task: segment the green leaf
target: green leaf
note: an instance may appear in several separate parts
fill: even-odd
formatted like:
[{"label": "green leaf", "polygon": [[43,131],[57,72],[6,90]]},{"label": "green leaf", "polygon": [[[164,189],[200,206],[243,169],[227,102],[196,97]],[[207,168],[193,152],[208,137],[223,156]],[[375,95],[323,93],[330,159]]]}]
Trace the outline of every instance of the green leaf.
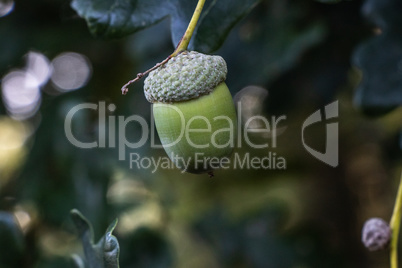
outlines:
[{"label": "green leaf", "polygon": [[[179,0],[168,0],[164,1],[150,0],[130,0],[126,1],[106,0],[73,0],[71,6],[76,10],[79,15],[85,19],[91,32],[96,36],[107,38],[116,38],[125,36],[150,26],[168,17],[170,18],[172,39],[174,46],[178,44],[185,31],[194,11],[197,1]],[[236,1],[226,0],[211,0],[206,2],[205,6],[196,30],[193,36],[189,49],[207,53],[216,50],[221,46],[227,35],[234,25],[254,7],[261,0],[240,0]]]},{"label": "green leaf", "polygon": [[210,5],[205,7],[199,22],[199,26],[193,38],[192,39],[193,43],[190,43],[189,49],[204,52],[216,51],[223,43],[230,31],[238,21],[250,12],[259,2],[259,0],[242,0],[238,1],[222,0],[213,0]]},{"label": "green leaf", "polygon": [[92,225],[89,222],[78,210],[74,209],[71,212],[71,216],[74,223],[78,231],[78,233],[82,242],[86,261],[86,263],[76,255],[72,256],[77,268],[81,268],[85,267],[85,263],[90,268],[119,268],[119,244],[116,237],[113,236],[112,233],[117,224],[117,219],[110,224],[104,236],[100,239],[98,243],[94,244],[93,231]]},{"label": "green leaf", "polygon": [[355,103],[364,112],[369,115],[375,116],[384,114],[401,105],[402,105],[402,77],[401,73],[402,51],[402,20],[399,15],[397,17],[395,8],[402,8],[402,3],[398,0],[368,0],[363,9],[367,17],[372,20],[381,27],[381,33],[377,36],[372,38],[359,46],[355,52],[353,58],[354,64],[362,69],[363,75],[362,80],[355,94]]},{"label": "green leaf", "polygon": [[98,248],[103,249],[104,255],[104,257],[105,267],[110,268],[119,268],[119,264],[118,260],[119,256],[119,252],[120,250],[118,241],[116,237],[112,235],[112,233],[116,226],[118,221],[116,218],[109,226],[107,229],[106,233],[97,244]]},{"label": "green leaf", "polygon": [[369,115],[382,115],[392,110],[396,107],[402,104],[402,77],[400,73],[400,63],[402,60],[402,37],[389,33],[385,33],[359,46],[354,56],[354,62],[363,72],[363,78],[355,94],[355,102],[359,108]]}]

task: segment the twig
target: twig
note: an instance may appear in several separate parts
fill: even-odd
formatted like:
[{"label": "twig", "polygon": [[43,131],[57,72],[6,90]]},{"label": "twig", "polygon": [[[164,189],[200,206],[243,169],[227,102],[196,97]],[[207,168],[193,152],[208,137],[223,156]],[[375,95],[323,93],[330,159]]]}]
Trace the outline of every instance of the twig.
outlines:
[{"label": "twig", "polygon": [[138,73],[135,79],[133,79],[129,81],[121,88],[123,96],[124,95],[126,95],[128,91],[128,86],[134,83],[140,79],[147,74],[163,65],[169,61],[172,57],[171,55],[161,62],[157,64],[153,67],[142,73]]},{"label": "twig", "polygon": [[398,241],[401,221],[402,205],[402,173],[399,185],[396,199],[392,216],[390,222],[390,227],[392,231],[391,243],[390,248],[390,258],[391,268],[398,268]]},{"label": "twig", "polygon": [[206,0],[198,0],[198,2],[189,24],[186,30],[186,31],[181,39],[174,52],[168,57],[167,58],[150,69],[142,73],[138,73],[136,77],[136,78],[133,79],[127,82],[121,89],[123,95],[126,95],[128,92],[128,86],[134,83],[139,80],[147,74],[152,71],[167,63],[171,58],[176,56],[187,49],[188,45],[190,41],[203,8],[205,1]]},{"label": "twig", "polygon": [[205,0],[198,0],[198,2],[194,12],[187,28],[185,33],[179,43],[177,47],[171,56],[176,56],[180,53],[186,50],[188,46],[196,26],[205,3]]}]

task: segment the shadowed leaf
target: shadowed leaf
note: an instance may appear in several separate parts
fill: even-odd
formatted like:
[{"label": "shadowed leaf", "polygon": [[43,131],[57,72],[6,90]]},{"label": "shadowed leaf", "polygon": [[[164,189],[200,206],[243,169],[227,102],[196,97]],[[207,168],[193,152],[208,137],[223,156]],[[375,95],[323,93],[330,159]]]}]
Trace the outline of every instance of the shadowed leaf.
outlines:
[{"label": "shadowed leaf", "polygon": [[400,1],[396,0],[378,1],[380,0],[368,0],[363,8],[364,13],[380,27],[381,34],[372,38],[359,46],[353,56],[353,62],[363,71],[363,77],[355,95],[355,102],[360,109],[367,114],[373,116],[385,114],[402,104],[402,77],[401,72],[402,68],[401,64],[402,60],[402,39],[401,31],[402,21],[399,16],[394,16],[395,12],[394,10],[397,6],[402,7]]},{"label": "shadowed leaf", "polygon": [[78,231],[78,233],[82,242],[85,256],[87,262],[85,262],[79,257],[75,255],[73,257],[76,267],[80,268],[84,267],[85,263],[90,268],[119,268],[119,244],[116,238],[112,234],[113,231],[117,224],[117,219],[111,223],[107,230],[105,234],[99,241],[97,244],[94,244],[93,239],[93,232],[91,224],[88,221],[78,210],[75,209],[71,211],[71,216],[74,223]]},{"label": "shadowed leaf", "polygon": [[[177,45],[184,33],[190,20],[196,5],[198,1],[178,0],[169,0],[165,1],[149,0],[135,0],[125,1],[103,0],[73,0],[71,5],[76,10],[79,15],[85,19],[91,32],[96,36],[108,38],[116,38],[125,36],[150,26],[168,17],[170,18],[173,44]],[[252,9],[260,0],[241,0],[237,1],[223,0],[213,0],[207,1],[191,43],[189,49],[207,53],[219,48],[234,25]]]}]

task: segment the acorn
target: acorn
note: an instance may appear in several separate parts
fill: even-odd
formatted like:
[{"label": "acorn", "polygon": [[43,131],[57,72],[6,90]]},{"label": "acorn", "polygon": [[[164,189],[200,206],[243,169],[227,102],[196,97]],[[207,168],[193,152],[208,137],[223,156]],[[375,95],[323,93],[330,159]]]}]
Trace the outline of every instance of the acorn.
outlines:
[{"label": "acorn", "polygon": [[384,249],[389,245],[391,240],[392,234],[391,228],[387,222],[380,218],[372,218],[367,220],[364,225],[362,231],[362,241],[366,248],[371,251],[376,251]]},{"label": "acorn", "polygon": [[222,57],[202,54],[194,51],[185,51],[171,58],[168,62],[151,72],[144,82],[144,92],[147,100],[153,104],[153,115],[157,131],[163,147],[169,157],[179,169],[192,173],[200,173],[209,172],[224,165],[228,165],[230,155],[234,147],[237,125],[236,113],[232,97],[225,83],[227,72],[226,63]]}]

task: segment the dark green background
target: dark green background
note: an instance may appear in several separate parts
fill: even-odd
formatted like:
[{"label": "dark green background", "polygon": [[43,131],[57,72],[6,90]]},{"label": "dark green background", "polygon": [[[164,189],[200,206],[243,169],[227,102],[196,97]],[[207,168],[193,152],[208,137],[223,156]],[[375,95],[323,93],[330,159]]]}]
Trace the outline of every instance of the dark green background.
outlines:
[{"label": "dark green background", "polygon": [[[402,58],[401,5],[397,0],[343,1],[331,4],[308,0],[291,1],[275,0],[262,1],[248,13],[244,8],[255,1],[233,1],[239,12],[213,13],[192,44],[196,49],[222,55],[225,59],[229,70],[227,84],[233,96],[247,86],[254,85],[267,89],[268,97],[260,100],[261,110],[255,112],[268,117],[286,115],[286,130],[277,139],[278,147],[269,149],[286,159],[287,170],[218,170],[214,179],[201,175],[182,174],[179,170],[160,170],[156,171],[131,169],[128,161],[118,161],[116,148],[79,149],[69,143],[64,132],[64,120],[67,111],[75,105],[85,102],[115,104],[117,108],[111,115],[127,117],[136,113],[150,121],[150,105],[142,94],[142,80],[131,87],[127,96],[121,96],[120,88],[126,82],[163,59],[173,51],[181,24],[175,26],[171,19],[156,12],[158,24],[133,34],[114,39],[93,36],[82,18],[70,6],[70,2],[61,0],[40,0],[36,1],[16,1],[14,10],[8,15],[0,18],[0,78],[15,69],[24,67],[26,54],[31,51],[41,53],[51,60],[64,51],[85,54],[92,66],[92,76],[87,86],[58,96],[43,92],[40,110],[22,124],[34,126],[34,133],[21,148],[24,156],[0,169],[0,267],[74,267],[69,255],[82,253],[82,248],[70,217],[70,209],[77,208],[92,222],[97,241],[116,217],[120,219],[114,233],[120,244],[120,267],[128,267],[232,267],[297,268],[318,267],[388,267],[388,252],[368,253],[360,243],[360,229],[366,219],[375,216],[390,218],[401,166],[402,76],[400,64]],[[311,156],[303,147],[301,140],[301,124],[310,114],[335,100],[339,100],[339,167],[332,168]],[[88,110],[75,120],[76,134],[80,139],[95,140],[98,136],[97,113]],[[323,151],[325,147],[325,124],[318,124],[305,132],[309,146]],[[145,156],[164,156],[163,149],[151,149],[149,143],[139,149],[129,150]],[[28,213],[30,220],[22,233],[11,214]],[[186,11],[180,17],[184,22],[196,1],[179,1],[176,12],[182,8]],[[263,157],[267,151],[245,147],[236,149],[237,153]],[[139,128],[133,124],[127,128],[127,138],[133,141],[140,137]],[[6,109],[0,100],[0,122],[9,122]],[[220,20],[228,20],[229,29],[214,28]],[[51,91],[53,86],[50,82],[44,86],[45,91]],[[124,35],[135,30],[118,28]],[[0,144],[0,152],[7,146]]]}]

